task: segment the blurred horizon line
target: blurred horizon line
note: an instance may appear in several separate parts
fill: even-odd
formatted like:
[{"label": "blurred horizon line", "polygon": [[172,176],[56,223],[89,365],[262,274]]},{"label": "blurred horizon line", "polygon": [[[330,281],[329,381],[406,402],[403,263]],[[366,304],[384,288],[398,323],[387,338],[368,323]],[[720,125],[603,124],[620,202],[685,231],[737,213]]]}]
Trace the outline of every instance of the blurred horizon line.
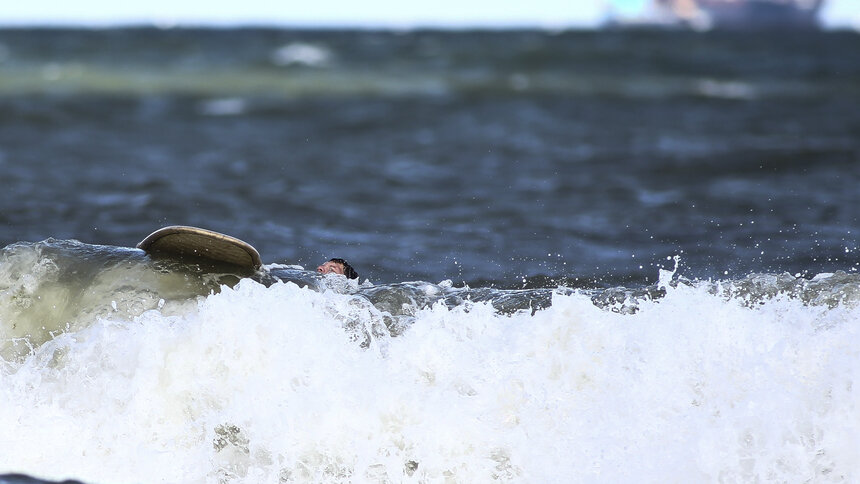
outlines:
[{"label": "blurred horizon line", "polygon": [[[658,25],[621,25],[608,21],[596,24],[582,23],[551,25],[536,23],[469,23],[457,24],[432,22],[428,23],[402,24],[394,22],[366,23],[336,23],[240,21],[231,22],[211,21],[189,22],[130,21],[94,22],[58,21],[54,22],[5,22],[0,19],[0,30],[103,30],[141,29],[172,30],[235,30],[252,29],[271,30],[401,32],[405,33],[419,31],[464,32],[540,31],[550,33],[605,31],[644,31],[689,32],[707,33],[715,30],[700,30],[678,27],[669,27]],[[860,25],[838,23],[832,24],[822,22],[819,31],[830,32],[853,32],[860,33]],[[755,29],[747,32],[759,31]]]}]

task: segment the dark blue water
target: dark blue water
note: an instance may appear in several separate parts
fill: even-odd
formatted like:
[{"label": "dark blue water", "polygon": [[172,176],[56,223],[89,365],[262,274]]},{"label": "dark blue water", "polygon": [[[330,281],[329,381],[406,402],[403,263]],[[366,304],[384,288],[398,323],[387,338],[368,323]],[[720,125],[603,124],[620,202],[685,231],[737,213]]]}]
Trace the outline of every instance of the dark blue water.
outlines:
[{"label": "dark blue water", "polygon": [[2,30],[0,43],[0,244],[53,238],[130,247],[159,226],[177,224],[201,226],[236,236],[256,246],[265,261],[314,266],[328,257],[345,257],[370,281],[443,280],[501,287],[651,283],[671,256],[680,255],[684,276],[708,278],[742,277],[752,272],[804,274],[858,270],[860,221],[860,35],[852,33],[749,34],[662,32],[385,32],[124,29],[118,30]]}]

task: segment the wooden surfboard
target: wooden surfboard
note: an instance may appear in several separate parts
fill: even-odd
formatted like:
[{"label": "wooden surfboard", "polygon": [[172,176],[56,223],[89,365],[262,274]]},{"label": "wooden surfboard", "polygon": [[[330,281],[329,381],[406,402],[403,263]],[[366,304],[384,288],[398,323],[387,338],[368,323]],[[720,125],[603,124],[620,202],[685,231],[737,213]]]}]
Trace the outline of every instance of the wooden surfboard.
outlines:
[{"label": "wooden surfboard", "polygon": [[141,249],[151,254],[174,256],[180,258],[200,258],[219,263],[231,264],[248,270],[255,271],[260,268],[262,264],[260,256],[256,249],[249,244],[239,239],[220,233],[205,229],[188,226],[167,226],[154,232],[137,244],[137,248]]}]

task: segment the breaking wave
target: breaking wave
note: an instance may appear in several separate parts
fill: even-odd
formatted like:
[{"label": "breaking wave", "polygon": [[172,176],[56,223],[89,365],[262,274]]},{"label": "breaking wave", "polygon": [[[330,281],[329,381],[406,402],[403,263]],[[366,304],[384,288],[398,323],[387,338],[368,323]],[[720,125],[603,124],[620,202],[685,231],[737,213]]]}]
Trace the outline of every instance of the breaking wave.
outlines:
[{"label": "breaking wave", "polygon": [[688,281],[667,270],[655,286],[588,290],[559,288],[508,291],[417,282],[380,286],[271,266],[269,276],[245,280],[148,259],[140,251],[51,240],[35,244],[16,244],[0,251],[0,330],[3,358],[0,362],[0,424],[8,436],[0,441],[0,472],[21,472],[49,479],[72,478],[95,482],[196,482],[503,481],[570,482],[763,480],[832,482],[856,479],[859,470],[854,454],[860,433],[854,381],[860,377],[860,286],[857,274],[824,274],[810,280],[775,274],[755,274],[737,281]]}]

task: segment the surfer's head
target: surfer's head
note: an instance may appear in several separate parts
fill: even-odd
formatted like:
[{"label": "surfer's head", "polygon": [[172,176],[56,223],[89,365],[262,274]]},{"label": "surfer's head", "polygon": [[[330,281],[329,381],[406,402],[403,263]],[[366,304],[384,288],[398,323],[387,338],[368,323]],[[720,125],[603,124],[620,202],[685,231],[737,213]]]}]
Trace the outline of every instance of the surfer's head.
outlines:
[{"label": "surfer's head", "polygon": [[317,272],[324,274],[332,273],[344,275],[350,279],[357,279],[359,276],[352,266],[345,260],[341,258],[333,258],[317,267]]}]

